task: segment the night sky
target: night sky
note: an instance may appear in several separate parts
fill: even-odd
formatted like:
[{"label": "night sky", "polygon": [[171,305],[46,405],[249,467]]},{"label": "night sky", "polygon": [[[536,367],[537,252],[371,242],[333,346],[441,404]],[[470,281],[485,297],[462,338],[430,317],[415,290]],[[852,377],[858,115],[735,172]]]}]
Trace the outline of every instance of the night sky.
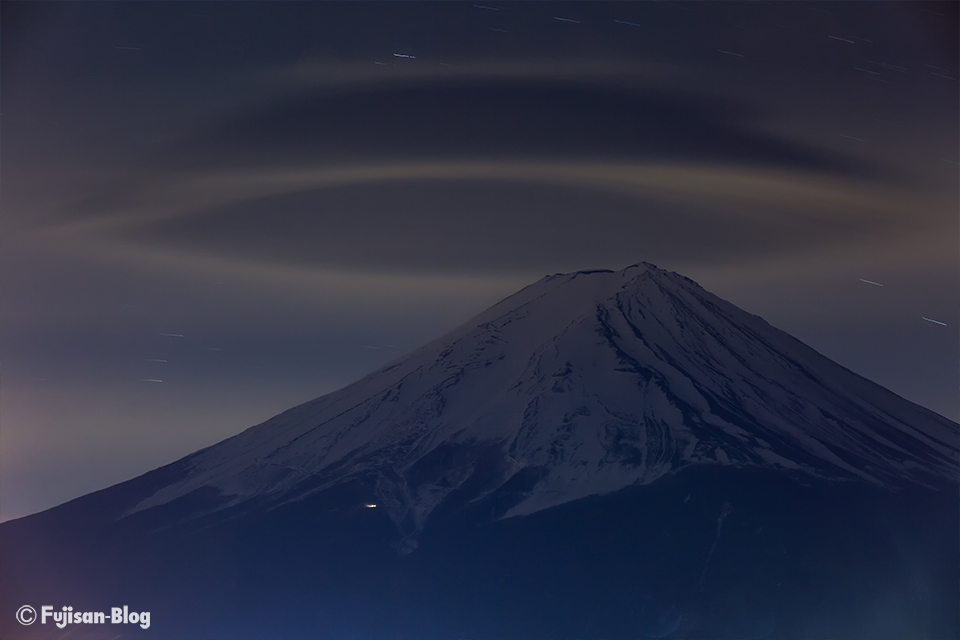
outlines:
[{"label": "night sky", "polygon": [[958,3],[483,2],[239,2],[91,3],[3,2],[0,6],[0,104],[2,111],[0,226],[0,519],[19,517],[145,472],[346,384],[457,325],[498,300],[549,273],[651,262],[692,278],[708,289],[794,335],[846,367],[956,421],[960,412],[960,226],[958,212]]}]

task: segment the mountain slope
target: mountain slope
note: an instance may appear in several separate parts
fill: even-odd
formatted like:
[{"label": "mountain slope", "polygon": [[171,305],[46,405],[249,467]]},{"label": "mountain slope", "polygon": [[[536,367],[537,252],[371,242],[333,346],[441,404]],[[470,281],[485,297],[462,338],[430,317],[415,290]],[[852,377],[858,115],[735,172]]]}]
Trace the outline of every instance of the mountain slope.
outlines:
[{"label": "mountain slope", "polygon": [[201,489],[217,491],[222,507],[263,495],[286,501],[365,475],[378,479],[368,502],[379,504],[409,533],[421,529],[432,511],[456,493],[460,501],[480,499],[511,481],[524,483],[525,491],[505,515],[527,514],[589,495],[608,493],[633,484],[646,484],[693,463],[794,470],[814,477],[863,481],[895,488],[905,482],[936,484],[958,475],[957,426],[840,367],[779,330],[712,295],[684,277],[643,264],[617,272],[582,272],[548,277],[510,297],[443,338],[341,390],[298,407],[191,457],[186,475],[133,507],[131,513],[160,505]]}]

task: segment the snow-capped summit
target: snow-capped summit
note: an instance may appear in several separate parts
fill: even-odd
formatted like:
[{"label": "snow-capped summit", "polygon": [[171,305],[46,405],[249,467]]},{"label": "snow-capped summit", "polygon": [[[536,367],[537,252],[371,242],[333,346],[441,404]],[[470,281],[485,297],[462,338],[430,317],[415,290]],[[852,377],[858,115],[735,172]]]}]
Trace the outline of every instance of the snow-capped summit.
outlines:
[{"label": "snow-capped summit", "polygon": [[528,514],[593,494],[611,493],[632,484],[648,484],[692,464],[790,469],[794,474],[896,487],[904,483],[935,484],[958,475],[958,425],[898,396],[840,366],[765,321],[714,296],[683,276],[643,263],[618,271],[586,271],[548,276],[496,304],[452,332],[340,390],[294,408],[183,460],[185,473],[133,507],[128,514],[162,505],[198,490],[216,490],[221,508],[255,498],[283,504],[352,480],[366,479],[373,488],[368,501],[385,510],[404,533],[415,534],[441,505],[468,504],[508,488],[510,497],[500,515]]}]

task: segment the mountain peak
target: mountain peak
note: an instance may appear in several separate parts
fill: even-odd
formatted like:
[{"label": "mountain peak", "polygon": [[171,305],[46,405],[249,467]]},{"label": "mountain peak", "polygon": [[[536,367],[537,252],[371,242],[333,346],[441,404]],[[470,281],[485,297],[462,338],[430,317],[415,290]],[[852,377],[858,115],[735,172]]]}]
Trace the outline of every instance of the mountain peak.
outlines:
[{"label": "mountain peak", "polygon": [[575,277],[583,275],[604,274],[621,274],[625,276],[632,271],[644,271],[648,270],[663,271],[651,263],[643,262],[630,265],[618,271],[610,269],[593,269],[581,270],[565,273],[556,273],[551,276],[547,276],[547,278],[564,277]]},{"label": "mountain peak", "polygon": [[593,270],[548,276],[498,303],[450,333],[342,389],[292,409],[188,458],[184,474],[132,508],[133,513],[161,505],[198,490],[216,491],[220,508],[256,498],[282,504],[347,482],[362,481],[370,488],[369,503],[381,504],[401,530],[415,535],[438,508],[475,503],[496,497],[500,516],[522,515],[595,494],[606,494],[634,484],[648,484],[693,465],[765,468],[843,482],[862,482],[894,488],[905,483],[935,485],[958,475],[957,425],[899,397],[838,365],[768,323],[708,293],[690,279],[643,262],[619,271]]}]

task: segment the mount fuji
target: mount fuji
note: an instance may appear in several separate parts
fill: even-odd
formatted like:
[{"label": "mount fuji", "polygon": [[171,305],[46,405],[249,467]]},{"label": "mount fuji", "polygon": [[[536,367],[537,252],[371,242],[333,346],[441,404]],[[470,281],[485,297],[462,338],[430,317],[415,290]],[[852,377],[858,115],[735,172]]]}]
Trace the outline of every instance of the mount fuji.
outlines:
[{"label": "mount fuji", "polygon": [[[729,637],[954,637],[959,633],[960,425],[893,394],[683,277],[643,262],[620,271],[587,271],[549,276],[507,298],[450,333],[342,389],[294,408],[255,427],[152,472],[39,514],[0,525],[0,629],[5,637],[49,637],[49,629],[10,622],[22,603],[69,604],[78,610],[105,610],[119,602],[154,612],[151,628],[122,634],[162,638]],[[79,625],[71,637],[114,637],[99,627]]]}]

